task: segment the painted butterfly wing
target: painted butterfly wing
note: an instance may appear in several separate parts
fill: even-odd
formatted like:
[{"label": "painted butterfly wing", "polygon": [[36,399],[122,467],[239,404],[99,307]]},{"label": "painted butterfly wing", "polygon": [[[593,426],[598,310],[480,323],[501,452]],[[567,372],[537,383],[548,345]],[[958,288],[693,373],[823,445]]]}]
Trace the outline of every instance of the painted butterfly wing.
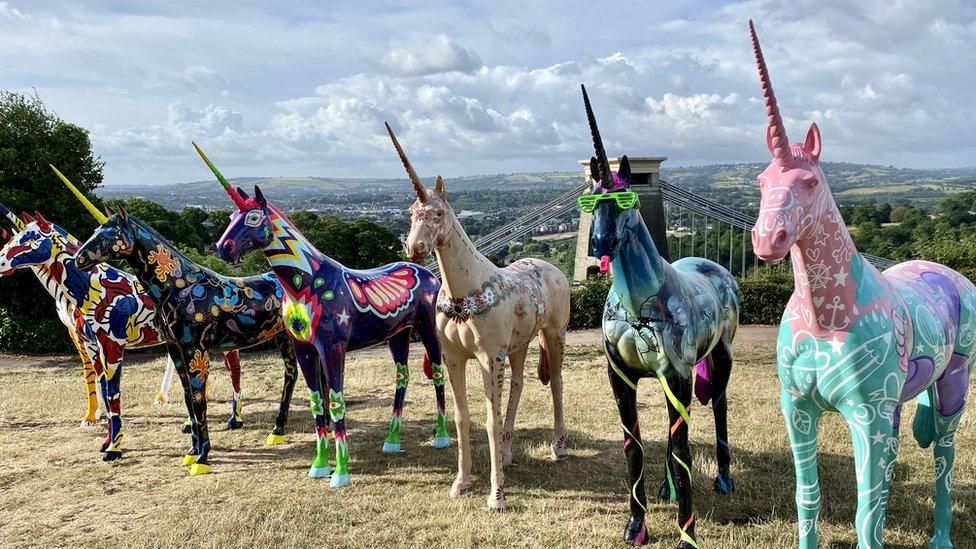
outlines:
[{"label": "painted butterfly wing", "polygon": [[386,270],[374,271],[346,272],[345,277],[350,293],[357,308],[361,312],[370,312],[382,318],[388,318],[395,315],[406,308],[414,299],[414,291],[419,285],[420,281],[415,267],[407,265],[396,265]]}]

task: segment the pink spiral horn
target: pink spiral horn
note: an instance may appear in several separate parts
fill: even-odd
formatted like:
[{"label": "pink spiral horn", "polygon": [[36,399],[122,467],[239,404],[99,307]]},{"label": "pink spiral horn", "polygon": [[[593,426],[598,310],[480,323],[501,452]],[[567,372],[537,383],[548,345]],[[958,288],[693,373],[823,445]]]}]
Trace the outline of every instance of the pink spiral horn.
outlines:
[{"label": "pink spiral horn", "polygon": [[784,124],[778,108],[767,68],[753,21],[749,20],[749,26],[753,48],[757,66],[759,72],[768,119],[767,136],[767,146],[773,158],[779,160],[784,161],[790,158],[789,149],[789,143]]}]

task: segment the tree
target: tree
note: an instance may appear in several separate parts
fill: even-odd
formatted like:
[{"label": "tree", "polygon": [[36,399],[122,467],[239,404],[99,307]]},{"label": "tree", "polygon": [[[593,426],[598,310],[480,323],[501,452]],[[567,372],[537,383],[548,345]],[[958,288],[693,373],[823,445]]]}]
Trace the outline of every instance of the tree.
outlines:
[{"label": "tree", "polygon": [[[92,151],[87,130],[63,120],[56,114],[48,110],[37,96],[10,92],[0,92],[0,201],[14,212],[39,210],[51,221],[63,226],[82,241],[94,230],[95,222],[81,204],[67,191],[48,166],[54,164],[82,191],[88,193],[101,184],[103,163]],[[52,300],[39,284],[33,274],[25,273],[0,281],[0,311],[4,319],[0,326],[0,348],[7,349],[46,351],[71,349],[70,342],[56,317]],[[64,336],[47,338],[43,348],[32,338],[7,338],[8,333],[21,333],[26,325],[34,330]],[[9,226],[4,220],[0,225]]]}]

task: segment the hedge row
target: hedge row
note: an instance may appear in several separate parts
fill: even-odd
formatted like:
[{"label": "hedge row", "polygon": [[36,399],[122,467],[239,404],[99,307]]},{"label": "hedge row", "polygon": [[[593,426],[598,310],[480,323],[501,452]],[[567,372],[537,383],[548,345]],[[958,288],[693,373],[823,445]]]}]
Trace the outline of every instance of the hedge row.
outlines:
[{"label": "hedge row", "polygon": [[42,353],[58,353],[73,352],[74,348],[65,326],[58,321],[56,316],[52,319],[45,315],[39,315],[32,317],[15,313],[0,307],[0,350],[7,352]]}]

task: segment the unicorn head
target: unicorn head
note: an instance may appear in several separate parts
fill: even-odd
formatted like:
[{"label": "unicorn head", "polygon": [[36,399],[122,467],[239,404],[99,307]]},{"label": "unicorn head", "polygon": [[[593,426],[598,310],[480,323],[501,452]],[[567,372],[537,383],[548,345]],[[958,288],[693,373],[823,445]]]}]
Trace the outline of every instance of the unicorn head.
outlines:
[{"label": "unicorn head", "polygon": [[579,204],[583,211],[592,213],[592,231],[590,237],[591,255],[600,258],[600,271],[606,273],[627,233],[640,219],[636,194],[629,190],[631,171],[629,160],[626,155],[620,159],[618,172],[612,171],[585,87],[581,85],[585,109],[592,137],[595,154],[590,161],[590,176],[594,183],[591,193],[580,197]]},{"label": "unicorn head", "polygon": [[[23,219],[14,225],[19,229],[0,250],[0,277],[11,275],[15,270],[38,266],[50,266],[61,252],[66,250],[64,237],[55,226],[36,213],[34,217],[24,213]],[[0,204],[0,209],[7,211],[5,207]]]},{"label": "unicorn head", "polygon": [[798,240],[811,237],[819,231],[832,203],[832,197],[819,161],[821,150],[821,136],[816,123],[811,124],[804,143],[789,144],[783,120],[780,114],[754,25],[750,20],[749,25],[754,53],[758,69],[768,118],[766,140],[773,161],[758,177],[761,197],[759,215],[752,232],[752,241],[755,254],[765,261],[777,261],[783,259]]},{"label": "unicorn head", "polygon": [[429,253],[444,245],[453,226],[449,213],[453,211],[446,198],[443,177],[437,176],[434,189],[426,189],[407,158],[388,123],[385,123],[386,128],[418,197],[409,209],[411,216],[411,227],[404,241],[404,252],[414,262],[423,261]]},{"label": "unicorn head", "polygon": [[225,261],[236,263],[247,251],[264,248],[273,241],[273,229],[268,204],[260,189],[255,185],[254,197],[250,197],[241,189],[232,187],[198,145],[194,141],[193,146],[228,194],[238,209],[230,215],[230,223],[215,246],[218,256]]}]

